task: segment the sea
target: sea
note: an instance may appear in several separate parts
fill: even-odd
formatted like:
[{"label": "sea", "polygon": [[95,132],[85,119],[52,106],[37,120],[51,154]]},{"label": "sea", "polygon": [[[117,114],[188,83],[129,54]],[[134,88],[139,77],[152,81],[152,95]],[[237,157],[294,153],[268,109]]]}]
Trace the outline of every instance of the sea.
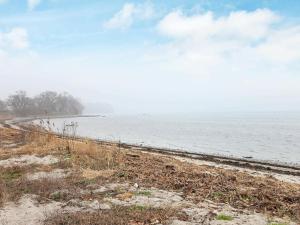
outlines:
[{"label": "sea", "polygon": [[[243,158],[251,158],[258,160],[284,163],[287,164],[300,165],[300,113],[292,112],[254,112],[250,113],[205,113],[183,114],[140,114],[132,115],[110,114],[93,117],[60,118],[54,119],[50,119],[49,125],[52,130],[61,133],[66,126],[75,124],[73,131],[79,136],[103,140],[114,141],[140,145],[182,150],[192,152]],[[35,123],[41,123],[41,121],[35,121]]]}]

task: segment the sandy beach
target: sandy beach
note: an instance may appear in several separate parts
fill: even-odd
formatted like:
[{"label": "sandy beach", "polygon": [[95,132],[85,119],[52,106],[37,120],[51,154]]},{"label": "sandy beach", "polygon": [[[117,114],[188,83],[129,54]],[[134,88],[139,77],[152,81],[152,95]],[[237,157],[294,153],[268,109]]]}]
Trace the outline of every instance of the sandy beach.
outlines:
[{"label": "sandy beach", "polygon": [[31,132],[1,127],[0,164],[1,175],[0,180],[1,195],[0,224],[71,224],[76,221],[80,224],[93,224],[97,221],[105,221],[99,224],[187,224],[255,224],[260,225],[299,224],[300,218],[300,184],[298,176],[258,171],[218,163],[163,154],[124,148],[116,143],[97,143],[90,140],[75,140],[66,137],[62,138],[50,133],[44,133],[37,130]]}]

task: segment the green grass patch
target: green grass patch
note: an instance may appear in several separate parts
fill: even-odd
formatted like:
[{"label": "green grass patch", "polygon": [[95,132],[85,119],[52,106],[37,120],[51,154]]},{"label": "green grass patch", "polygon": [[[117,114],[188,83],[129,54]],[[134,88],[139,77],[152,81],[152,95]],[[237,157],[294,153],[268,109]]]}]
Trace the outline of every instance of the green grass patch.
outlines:
[{"label": "green grass patch", "polygon": [[225,195],[221,192],[213,192],[212,195],[213,198],[220,198],[224,196]]},{"label": "green grass patch", "polygon": [[138,195],[149,196],[147,197],[151,196],[151,192],[149,191],[138,191],[140,192],[136,192],[135,195]]},{"label": "green grass patch", "polygon": [[216,219],[219,220],[228,221],[232,221],[233,219],[233,217],[229,215],[222,214],[218,214],[220,215],[217,215]]}]

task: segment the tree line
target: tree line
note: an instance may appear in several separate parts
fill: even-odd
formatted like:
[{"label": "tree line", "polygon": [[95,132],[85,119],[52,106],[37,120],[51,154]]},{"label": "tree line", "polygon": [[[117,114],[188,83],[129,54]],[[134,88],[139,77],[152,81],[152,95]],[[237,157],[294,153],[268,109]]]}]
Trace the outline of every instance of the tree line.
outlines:
[{"label": "tree line", "polygon": [[80,101],[71,95],[65,92],[63,93],[59,93],[51,91],[46,91],[39,94],[33,97],[29,97],[25,91],[17,91],[16,93],[9,96],[5,101],[0,99],[0,112],[5,112],[13,114],[13,115],[22,117],[27,116],[52,115],[76,115],[81,114],[84,108]]}]

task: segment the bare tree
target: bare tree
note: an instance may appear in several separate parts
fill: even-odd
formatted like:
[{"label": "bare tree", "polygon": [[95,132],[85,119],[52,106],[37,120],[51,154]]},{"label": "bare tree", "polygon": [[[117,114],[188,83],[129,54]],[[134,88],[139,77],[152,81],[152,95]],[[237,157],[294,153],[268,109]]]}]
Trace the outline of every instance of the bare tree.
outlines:
[{"label": "bare tree", "polygon": [[25,91],[17,91],[14,95],[10,95],[8,98],[7,102],[8,106],[10,106],[13,112],[14,113],[18,116],[26,116],[30,115],[35,111],[35,107],[34,102],[31,98],[27,97],[27,95]]},{"label": "bare tree", "polygon": [[57,103],[57,110],[60,114],[69,115],[76,115],[81,114],[84,108],[80,101],[76,99],[72,96],[67,93],[63,93],[58,96]]},{"label": "bare tree", "polygon": [[34,101],[38,110],[39,110],[39,114],[43,114],[47,115],[52,114],[58,114],[57,108],[58,94],[55,92],[51,91],[47,91],[40,94],[34,98]]}]

